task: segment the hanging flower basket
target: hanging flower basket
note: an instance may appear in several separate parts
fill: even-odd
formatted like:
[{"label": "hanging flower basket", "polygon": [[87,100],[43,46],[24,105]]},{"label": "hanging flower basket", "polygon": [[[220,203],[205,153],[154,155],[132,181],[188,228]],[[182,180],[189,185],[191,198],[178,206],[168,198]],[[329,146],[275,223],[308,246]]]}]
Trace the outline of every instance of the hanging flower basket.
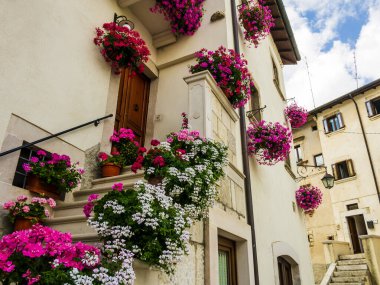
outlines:
[{"label": "hanging flower basket", "polygon": [[250,98],[253,91],[254,85],[252,78],[247,66],[247,62],[242,55],[238,54],[232,49],[227,49],[222,46],[217,51],[210,51],[203,49],[195,54],[197,62],[197,64],[190,67],[190,72],[194,74],[205,70],[209,71],[219,86],[223,91],[235,109],[244,106]]},{"label": "hanging flower basket", "polygon": [[286,127],[277,122],[276,123],[268,122],[263,120],[258,123],[251,123],[247,130],[248,142],[248,151],[251,156],[255,156],[259,164],[266,165],[273,165],[281,161],[285,161],[287,156],[290,152],[292,136],[290,130]]},{"label": "hanging flower basket", "polygon": [[299,128],[303,126],[307,121],[308,115],[308,113],[306,109],[302,107],[297,105],[296,103],[292,103],[292,104],[286,107],[284,111],[285,115],[289,120],[292,127],[293,128]]},{"label": "hanging flower basket", "polygon": [[196,32],[201,25],[201,21],[203,16],[203,5],[206,0],[176,0],[172,1],[162,0],[156,0],[156,5],[150,10],[155,13],[160,13],[164,15],[166,20],[170,21],[171,28],[173,33],[177,35],[187,35],[191,36]]},{"label": "hanging flower basket", "polygon": [[320,189],[317,187],[309,185],[304,185],[306,186],[301,186],[296,192],[296,199],[298,206],[302,208],[304,210],[305,214],[309,214],[311,216],[313,215],[314,211],[318,208],[322,201],[322,197],[323,195]]},{"label": "hanging flower basket", "polygon": [[130,68],[133,75],[137,72],[141,73],[144,69],[143,63],[147,62],[150,52],[145,42],[137,31],[133,31],[128,27],[124,26],[122,27],[115,23],[113,22],[103,24],[103,29],[99,28],[96,28],[96,36],[94,39],[94,43],[101,48],[101,53],[105,60],[110,63],[115,74],[120,74],[120,69],[125,68]]},{"label": "hanging flower basket", "polygon": [[253,44],[257,47],[260,41],[266,38],[270,33],[270,29],[275,26],[275,21],[272,15],[270,8],[267,6],[265,6],[265,0],[258,0],[257,2],[252,0],[248,0],[247,2],[240,5],[238,9],[239,15],[239,20],[245,31],[244,32],[245,40]]}]

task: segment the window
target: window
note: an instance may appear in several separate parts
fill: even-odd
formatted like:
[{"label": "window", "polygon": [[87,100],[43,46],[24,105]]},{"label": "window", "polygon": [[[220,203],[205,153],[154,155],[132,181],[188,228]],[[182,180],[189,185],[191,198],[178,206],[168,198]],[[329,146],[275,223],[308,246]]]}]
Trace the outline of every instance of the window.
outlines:
[{"label": "window", "polygon": [[314,156],[314,160],[315,166],[322,166],[324,165],[324,161],[323,156],[322,154],[319,154]]},{"label": "window", "polygon": [[380,114],[380,97],[378,97],[374,99],[366,102],[366,106],[368,115],[370,117]]},{"label": "window", "polygon": [[272,57],[273,74],[273,79],[276,84],[279,85],[279,75],[276,63],[275,62]]},{"label": "window", "polygon": [[347,210],[349,211],[358,209],[358,204],[356,203],[352,204],[350,204],[346,205]]},{"label": "window", "polygon": [[259,109],[261,105],[260,102],[260,98],[258,90],[255,87],[251,95],[251,109],[256,111],[253,111],[252,116],[257,122],[259,122],[263,119],[262,118],[261,110],[257,110]]},{"label": "window", "polygon": [[339,180],[354,176],[355,176],[352,160],[350,159],[351,160],[346,160],[332,165],[333,174],[335,179],[335,180]]},{"label": "window", "polygon": [[299,145],[295,145],[297,146],[294,146],[296,157],[296,161],[297,163],[302,161],[303,160],[303,156],[301,146]]},{"label": "window", "polygon": [[282,257],[278,257],[277,259],[278,263],[279,273],[280,285],[293,285],[293,280],[292,273],[291,264]]},{"label": "window", "polygon": [[235,242],[225,238],[219,236],[218,241],[218,252],[219,284],[222,285],[237,285],[236,258],[236,249]]},{"label": "window", "polygon": [[[13,180],[12,185],[22,188],[25,188],[26,184],[27,173],[24,170],[22,166],[23,164],[28,162],[31,157],[37,155],[37,151],[41,149],[35,146],[31,146],[23,149],[21,149],[20,154],[17,165],[15,175]],[[24,141],[22,145],[26,145],[28,142]],[[45,151],[49,156],[50,152]]]},{"label": "window", "polygon": [[344,127],[342,115],[341,113],[338,113],[334,115],[323,120],[323,122],[325,133],[328,133],[336,131]]},{"label": "window", "polygon": [[312,131],[317,131],[318,129],[319,128],[315,125],[311,127]]}]

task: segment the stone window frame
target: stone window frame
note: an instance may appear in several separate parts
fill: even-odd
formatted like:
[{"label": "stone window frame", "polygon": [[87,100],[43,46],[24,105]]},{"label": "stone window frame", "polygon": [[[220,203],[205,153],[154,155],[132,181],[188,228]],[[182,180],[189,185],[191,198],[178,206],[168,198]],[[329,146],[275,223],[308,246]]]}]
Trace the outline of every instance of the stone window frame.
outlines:
[{"label": "stone window frame", "polygon": [[278,262],[278,257],[284,258],[287,262],[291,264],[292,271],[293,285],[301,285],[302,283],[300,272],[300,259],[298,255],[294,249],[290,245],[285,242],[281,241],[277,241],[272,243],[273,260],[273,264],[275,280],[275,285],[280,285]]}]

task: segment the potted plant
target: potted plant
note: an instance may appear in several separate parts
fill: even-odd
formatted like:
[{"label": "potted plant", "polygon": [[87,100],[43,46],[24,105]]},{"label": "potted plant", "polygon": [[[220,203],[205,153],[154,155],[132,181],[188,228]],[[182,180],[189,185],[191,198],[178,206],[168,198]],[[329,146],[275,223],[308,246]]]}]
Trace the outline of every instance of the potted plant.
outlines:
[{"label": "potted plant", "polygon": [[14,224],[14,229],[15,231],[28,229],[32,227],[32,225],[38,223],[43,219],[50,217],[49,210],[45,207],[49,205],[52,209],[56,206],[56,202],[51,198],[46,199],[42,197],[41,198],[37,197],[32,198],[30,203],[27,203],[28,197],[24,195],[21,195],[16,198],[16,201],[9,201],[4,203],[2,208],[9,211],[8,217],[11,223]]},{"label": "potted plant", "polygon": [[101,48],[100,52],[106,61],[110,63],[115,74],[120,74],[120,69],[125,68],[130,68],[133,75],[137,72],[141,73],[144,69],[143,63],[147,63],[150,52],[145,42],[137,31],[132,30],[126,26],[120,26],[116,23],[112,22],[103,24],[103,29],[99,28],[96,28],[96,36],[94,39],[94,43]]},{"label": "potted plant", "polygon": [[307,121],[308,115],[308,113],[306,109],[302,107],[297,105],[296,103],[293,103],[286,107],[284,111],[285,115],[289,120],[292,128],[299,128],[303,126]]},{"label": "potted plant", "polygon": [[248,145],[248,151],[251,156],[255,156],[259,164],[266,165],[273,165],[281,161],[285,161],[290,151],[291,146],[292,136],[291,131],[286,127],[277,122],[276,123],[268,122],[263,120],[257,123],[251,123],[247,129]]},{"label": "potted plant", "polygon": [[0,284],[7,284],[86,284],[75,280],[75,273],[80,272],[90,272],[99,265],[100,259],[100,253],[98,248],[79,242],[73,243],[70,233],[62,233],[36,223],[31,229],[22,231],[16,231],[11,234],[3,236],[0,241]]},{"label": "potted plant", "polygon": [[269,7],[265,5],[266,0],[256,0],[258,1],[249,0],[244,2],[240,5],[238,9],[239,15],[239,20],[241,24],[244,28],[244,36],[247,41],[253,44],[257,47],[260,40],[262,40],[270,34],[270,29],[275,26],[275,21],[272,15],[271,11]]},{"label": "potted plant", "polygon": [[194,74],[201,71],[208,70],[218,85],[222,90],[235,109],[244,106],[249,100],[254,89],[254,85],[252,77],[247,66],[247,62],[243,57],[243,55],[237,54],[234,50],[230,49],[227,50],[225,47],[221,46],[217,51],[210,51],[203,49],[196,53],[195,54],[197,64],[190,67],[190,72]]},{"label": "potted plant", "polygon": [[123,159],[121,166],[123,167],[132,165],[136,160],[139,153],[144,150],[136,139],[136,136],[132,130],[124,128],[120,128],[119,132],[115,130],[113,134],[110,138],[110,140],[112,143],[112,147],[111,154],[120,155]]},{"label": "potted plant", "polygon": [[116,155],[108,155],[104,152],[100,152],[98,155],[99,165],[101,168],[102,177],[110,177],[119,175],[121,171],[123,164],[124,160],[122,156],[114,153]]},{"label": "potted plant", "polygon": [[321,190],[317,187],[310,185],[304,185],[299,188],[296,192],[296,199],[298,206],[302,208],[305,213],[310,215],[310,218],[314,213],[314,212],[319,206],[322,202],[322,197],[323,195]]},{"label": "potted plant", "polygon": [[60,155],[55,153],[48,155],[43,150],[39,150],[36,157],[31,157],[28,163],[23,163],[23,168],[27,174],[27,180],[26,187],[29,191],[38,193],[57,199],[63,200],[65,193],[72,191],[73,189],[77,187],[81,180],[84,170],[80,168],[77,168],[78,163],[72,164],[69,156],[65,155]]},{"label": "potted plant", "polygon": [[201,25],[201,21],[203,16],[203,5],[206,0],[194,0],[174,1],[156,0],[156,5],[150,10],[156,13],[160,13],[164,15],[166,20],[170,21],[171,28],[173,33],[177,35],[187,35],[191,36],[196,32]]}]

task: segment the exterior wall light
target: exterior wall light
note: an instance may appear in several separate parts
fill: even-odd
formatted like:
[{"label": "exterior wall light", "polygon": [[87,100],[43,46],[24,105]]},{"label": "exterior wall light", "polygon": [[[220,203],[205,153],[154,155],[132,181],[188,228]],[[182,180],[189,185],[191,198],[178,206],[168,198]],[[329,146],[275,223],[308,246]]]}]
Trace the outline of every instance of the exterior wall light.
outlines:
[{"label": "exterior wall light", "polygon": [[114,23],[115,23],[122,27],[126,26],[127,27],[131,30],[135,29],[134,28],[134,23],[132,21],[128,20],[126,16],[120,15],[119,17],[115,12],[114,14]]},{"label": "exterior wall light", "polygon": [[332,174],[327,173],[327,167],[325,166],[302,165],[301,165],[297,165],[297,173],[301,176],[296,179],[299,180],[299,181],[308,177],[316,171],[319,171],[324,170],[325,174],[321,180],[325,188],[329,189],[333,188],[335,180],[334,176],[330,175]]}]

